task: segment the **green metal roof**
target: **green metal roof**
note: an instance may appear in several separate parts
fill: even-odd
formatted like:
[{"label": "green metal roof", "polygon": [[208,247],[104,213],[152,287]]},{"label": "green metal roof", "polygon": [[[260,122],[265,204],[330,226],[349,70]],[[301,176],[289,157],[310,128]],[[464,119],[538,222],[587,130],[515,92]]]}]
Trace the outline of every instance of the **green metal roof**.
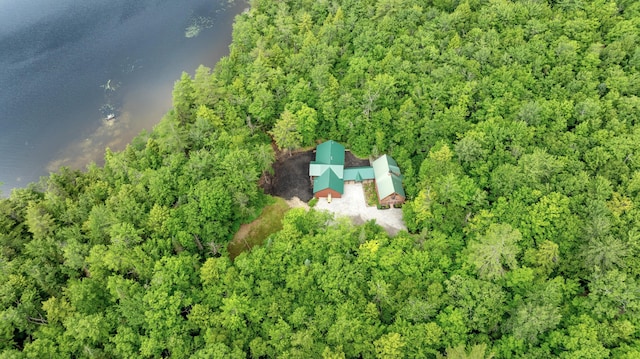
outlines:
[{"label": "green metal roof", "polygon": [[404,197],[406,197],[405,193],[402,186],[402,181],[400,177],[393,174],[388,174],[383,176],[376,179],[376,183],[378,194],[379,199],[382,199],[394,193],[396,193]]},{"label": "green metal roof", "polygon": [[346,181],[356,181],[360,182],[364,180],[370,180],[374,179],[374,171],[372,167],[368,166],[366,167],[360,167],[344,168],[344,174],[343,179]]},{"label": "green metal roof", "polygon": [[381,176],[390,172],[396,175],[401,177],[400,170],[395,160],[389,156],[385,154],[374,161],[372,164],[376,178]]},{"label": "green metal roof", "polygon": [[316,159],[315,163],[327,164],[334,165],[344,165],[345,157],[345,148],[340,144],[332,140],[329,140],[317,146],[316,151]]},{"label": "green metal roof", "polygon": [[344,184],[343,180],[339,178],[331,169],[325,171],[322,175],[314,180],[313,191],[314,194],[325,189],[330,188],[336,191],[341,194],[344,193]]},{"label": "green metal roof", "polygon": [[394,193],[396,193],[406,198],[406,196],[402,186],[402,177],[398,166],[395,160],[388,155],[384,155],[372,162],[373,167],[379,199],[382,199]]},{"label": "green metal roof", "polygon": [[309,175],[315,178],[313,188],[314,193],[330,188],[342,194],[344,191],[344,180],[351,181],[359,181],[375,179],[378,190],[378,197],[382,199],[394,193],[398,194],[405,197],[405,193],[402,186],[402,178],[399,167],[394,159],[387,155],[382,156],[372,163],[372,167],[362,167],[344,168],[345,152],[345,147],[331,139],[317,146],[316,153],[316,161],[311,162],[309,168]]},{"label": "green metal roof", "polygon": [[339,178],[343,178],[343,174],[344,168],[342,165],[334,165],[322,164],[311,161],[309,169],[309,175],[312,177],[318,177],[322,175],[327,169],[331,169]]}]

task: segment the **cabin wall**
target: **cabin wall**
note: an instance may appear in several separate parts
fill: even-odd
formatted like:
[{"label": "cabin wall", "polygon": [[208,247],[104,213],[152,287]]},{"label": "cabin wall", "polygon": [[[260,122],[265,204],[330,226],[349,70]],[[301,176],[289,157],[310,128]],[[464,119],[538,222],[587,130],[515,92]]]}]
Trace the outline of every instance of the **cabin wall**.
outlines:
[{"label": "cabin wall", "polygon": [[314,197],[319,198],[324,198],[328,197],[329,193],[331,193],[332,198],[341,198],[341,194],[333,189],[328,188],[317,192],[314,195]]},{"label": "cabin wall", "polygon": [[379,200],[380,205],[393,206],[393,205],[402,204],[405,202],[405,197],[402,196],[396,193],[393,194],[388,196],[384,198]]}]

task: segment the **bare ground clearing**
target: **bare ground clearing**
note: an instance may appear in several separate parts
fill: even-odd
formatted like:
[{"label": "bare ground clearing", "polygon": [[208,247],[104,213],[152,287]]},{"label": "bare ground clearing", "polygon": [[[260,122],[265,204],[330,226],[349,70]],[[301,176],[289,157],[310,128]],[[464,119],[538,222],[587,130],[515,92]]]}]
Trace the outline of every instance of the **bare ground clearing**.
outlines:
[{"label": "bare ground clearing", "polygon": [[[290,156],[283,153],[279,155],[277,160],[273,165],[274,174],[265,176],[261,182],[265,193],[275,196],[281,197],[287,200],[292,200],[295,196],[304,202],[308,202],[313,196],[311,184],[309,176],[309,165],[311,161],[315,159],[315,152],[312,150],[307,151],[294,153]],[[369,159],[361,159],[354,156],[350,151],[345,151],[345,167],[353,167],[366,166],[370,165]]]},{"label": "bare ground clearing", "polygon": [[290,200],[296,197],[305,202],[309,201],[313,195],[309,177],[309,162],[314,159],[314,151],[298,152],[290,156],[286,155],[280,157],[273,165],[274,175],[267,175],[263,181],[263,187],[266,193],[275,196]]},{"label": "bare ground clearing", "polygon": [[250,223],[242,224],[232,240],[228,245],[228,250],[232,260],[244,251],[251,250],[254,246],[259,245],[270,235],[282,229],[282,219],[290,207],[289,203],[281,198],[276,197],[274,203],[265,207],[259,217]]}]

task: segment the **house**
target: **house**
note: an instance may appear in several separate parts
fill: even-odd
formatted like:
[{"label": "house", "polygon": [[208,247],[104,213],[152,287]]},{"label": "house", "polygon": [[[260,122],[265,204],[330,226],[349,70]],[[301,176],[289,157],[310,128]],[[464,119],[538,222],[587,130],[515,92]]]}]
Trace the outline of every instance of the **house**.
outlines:
[{"label": "house", "polygon": [[316,151],[316,160],[310,163],[309,172],[310,177],[313,187],[313,193],[316,198],[327,197],[330,193],[333,198],[340,198],[344,190],[343,172],[344,168],[345,150],[344,146],[332,140],[329,140],[317,146]]},{"label": "house", "polygon": [[399,167],[393,158],[385,154],[372,163],[375,179],[376,190],[378,195],[379,204],[391,206],[404,203],[406,196],[402,186],[402,178]]},{"label": "house", "polygon": [[380,205],[391,206],[404,203],[406,196],[402,186],[402,177],[397,163],[389,155],[384,155],[373,162],[371,166],[345,168],[345,147],[336,142],[331,140],[318,145],[316,151],[316,160],[310,163],[309,174],[313,189],[314,197],[319,198],[330,197],[339,199],[344,192],[344,182],[350,183],[374,181],[375,183]]}]

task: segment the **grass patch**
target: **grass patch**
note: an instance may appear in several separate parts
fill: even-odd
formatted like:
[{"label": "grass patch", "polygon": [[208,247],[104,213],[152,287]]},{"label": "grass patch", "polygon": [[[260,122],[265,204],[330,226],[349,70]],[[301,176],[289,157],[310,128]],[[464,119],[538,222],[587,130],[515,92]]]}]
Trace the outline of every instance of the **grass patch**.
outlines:
[{"label": "grass patch", "polygon": [[263,208],[262,213],[253,221],[249,223],[241,225],[238,231],[228,245],[228,252],[232,260],[243,252],[261,244],[268,236],[282,229],[282,220],[286,212],[290,209],[288,205],[282,198],[274,197],[275,202]]},{"label": "grass patch", "polygon": [[378,205],[378,198],[376,189],[375,184],[374,182],[367,182],[369,183],[364,183],[363,186],[365,192],[365,196],[367,205],[372,207]]}]

